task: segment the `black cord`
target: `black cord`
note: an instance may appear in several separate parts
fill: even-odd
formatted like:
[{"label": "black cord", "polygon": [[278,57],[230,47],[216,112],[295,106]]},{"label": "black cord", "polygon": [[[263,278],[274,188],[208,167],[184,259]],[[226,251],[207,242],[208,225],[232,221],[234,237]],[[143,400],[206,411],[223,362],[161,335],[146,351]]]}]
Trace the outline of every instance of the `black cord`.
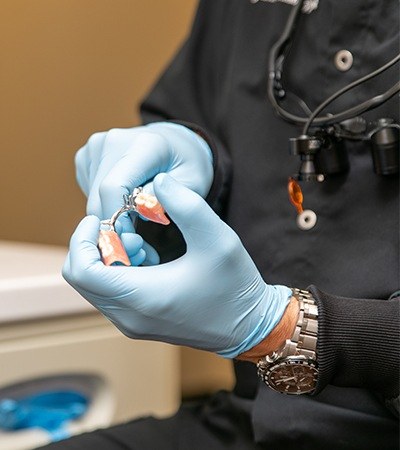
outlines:
[{"label": "black cord", "polygon": [[337,123],[377,107],[394,95],[399,91],[399,82],[387,91],[366,101],[361,104],[340,113],[317,117],[320,112],[328,105],[341,95],[353,88],[373,78],[389,68],[400,60],[400,54],[380,68],[353,82],[336,92],[317,107],[309,117],[300,117],[285,110],[279,103],[275,94],[276,90],[284,92],[281,83],[281,78],[285,56],[291,43],[293,34],[304,2],[304,0],[300,0],[292,9],[289,15],[288,19],[281,36],[271,49],[269,57],[269,74],[267,90],[267,95],[270,102],[279,116],[291,123],[298,125],[304,125],[303,134],[306,134],[311,125],[327,125]]},{"label": "black cord", "polygon": [[291,42],[291,38],[298,20],[304,0],[301,0],[292,8],[282,34],[276,43],[272,47],[269,56],[269,74],[267,90],[267,95],[270,102],[279,115],[286,120],[293,123],[298,124],[299,120],[302,123],[307,120],[290,113],[280,106],[276,98],[275,93],[276,85],[281,83],[281,75],[285,51],[286,53]]},{"label": "black cord", "polygon": [[337,114],[328,117],[324,125],[330,125],[336,123],[341,122],[348,119],[353,118],[363,113],[371,110],[381,105],[392,97],[397,93],[400,92],[400,81],[399,81],[384,93],[376,96],[356,106]]},{"label": "black cord", "polygon": [[[309,117],[303,129],[303,134],[306,135],[311,125],[319,113],[340,96],[357,86],[375,77],[391,67],[400,60],[400,54],[399,54],[387,63],[376,70],[354,81],[336,92],[318,106]],[[396,83],[395,85],[383,94],[382,94],[364,102],[346,111],[331,116],[326,123],[331,124],[339,122],[353,116],[353,117],[378,106],[387,100],[400,90],[400,83]]]},{"label": "black cord", "polygon": [[286,97],[290,98],[290,97],[297,102],[301,109],[309,116],[312,114],[312,111],[303,99],[302,99],[295,94],[291,92],[287,92],[285,93]]},{"label": "black cord", "polygon": [[269,60],[269,67],[270,77],[276,80],[277,69],[277,65],[281,65],[283,62],[284,54],[287,50],[288,46],[291,42],[291,37],[294,32],[296,24],[298,20],[304,0],[300,0],[297,5],[293,7],[289,15],[288,19],[281,36],[278,40],[272,47],[270,51]]}]

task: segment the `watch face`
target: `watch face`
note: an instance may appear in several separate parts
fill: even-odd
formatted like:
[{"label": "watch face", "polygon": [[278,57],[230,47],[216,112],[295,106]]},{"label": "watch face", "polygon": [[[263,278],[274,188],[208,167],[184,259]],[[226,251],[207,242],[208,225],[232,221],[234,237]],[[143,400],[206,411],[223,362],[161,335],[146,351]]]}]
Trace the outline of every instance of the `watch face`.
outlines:
[{"label": "watch face", "polygon": [[290,394],[302,394],[312,392],[316,386],[318,371],[315,361],[310,359],[306,359],[299,357],[289,357],[281,362],[278,361],[275,365],[269,367],[264,377],[266,383],[273,389],[281,393]]}]

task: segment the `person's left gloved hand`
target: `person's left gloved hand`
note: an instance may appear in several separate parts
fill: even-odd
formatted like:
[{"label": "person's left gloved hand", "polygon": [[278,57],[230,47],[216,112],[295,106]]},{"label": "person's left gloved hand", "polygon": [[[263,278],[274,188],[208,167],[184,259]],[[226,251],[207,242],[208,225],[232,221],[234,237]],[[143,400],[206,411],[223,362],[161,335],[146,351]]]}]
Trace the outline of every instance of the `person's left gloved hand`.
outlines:
[{"label": "person's left gloved hand", "polygon": [[[214,177],[212,150],[207,142],[196,133],[185,126],[169,122],[156,122],[151,124],[125,129],[113,129],[107,132],[96,133],[90,137],[87,143],[76,153],[75,160],[77,181],[82,190],[88,198],[87,205],[87,214],[95,215],[101,219],[110,218],[123,204],[123,195],[132,193],[133,189],[139,186],[143,187],[145,192],[153,194],[153,178],[159,173],[168,173],[181,183],[206,198]],[[126,221],[120,225],[126,231],[131,230]]]},{"label": "person's left gloved hand", "polygon": [[[131,338],[158,340],[212,351],[226,357],[233,358],[255,346],[265,338],[279,321],[289,301],[291,290],[284,286],[271,286],[266,284],[235,232],[218,217],[201,197],[165,174],[160,174],[154,180],[155,194],[170,216],[181,230],[187,245],[187,253],[175,261],[149,267],[107,267],[101,262],[97,244],[99,229],[99,218],[92,216],[85,217],[71,238],[70,251],[62,273],[67,281],[108,318],[125,334]],[[136,250],[127,248],[128,253]]]}]

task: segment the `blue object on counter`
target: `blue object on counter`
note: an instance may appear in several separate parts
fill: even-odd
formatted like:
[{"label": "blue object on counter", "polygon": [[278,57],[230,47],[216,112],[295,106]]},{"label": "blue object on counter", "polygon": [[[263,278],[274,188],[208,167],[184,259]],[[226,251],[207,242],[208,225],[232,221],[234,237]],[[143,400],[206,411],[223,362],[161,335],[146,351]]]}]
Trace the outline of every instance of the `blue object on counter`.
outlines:
[{"label": "blue object on counter", "polygon": [[53,442],[70,437],[65,425],[70,421],[81,417],[86,411],[88,407],[88,399],[83,395],[74,391],[52,391],[39,393],[18,399],[7,398],[0,401],[0,428],[8,431],[15,430],[38,428],[42,429],[48,432]]}]

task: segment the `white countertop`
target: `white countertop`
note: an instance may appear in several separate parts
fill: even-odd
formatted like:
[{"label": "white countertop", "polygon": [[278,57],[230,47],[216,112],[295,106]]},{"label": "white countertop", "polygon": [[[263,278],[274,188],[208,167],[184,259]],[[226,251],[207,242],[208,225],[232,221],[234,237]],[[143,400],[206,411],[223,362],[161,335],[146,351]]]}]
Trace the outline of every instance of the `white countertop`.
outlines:
[{"label": "white countertop", "polygon": [[94,310],[92,306],[85,300],[62,278],[61,269],[67,253],[67,249],[63,247],[6,241],[0,241],[0,323],[70,314]]}]

